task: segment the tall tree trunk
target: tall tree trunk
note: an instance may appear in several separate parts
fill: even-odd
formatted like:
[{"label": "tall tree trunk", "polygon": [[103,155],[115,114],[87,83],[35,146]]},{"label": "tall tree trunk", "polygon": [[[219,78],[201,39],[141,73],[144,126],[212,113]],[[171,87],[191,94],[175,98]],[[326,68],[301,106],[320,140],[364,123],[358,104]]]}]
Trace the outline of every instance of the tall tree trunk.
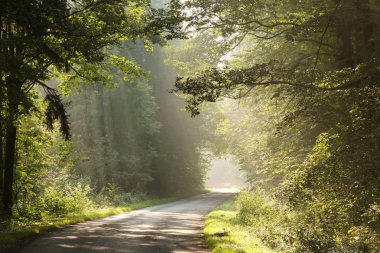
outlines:
[{"label": "tall tree trunk", "polygon": [[[337,56],[337,61],[341,66],[343,68],[354,68],[355,64],[353,56],[354,49],[353,48],[353,40],[352,42],[353,33],[352,18],[346,14],[350,13],[352,15],[352,6],[346,5],[342,5],[339,15],[338,14],[335,21],[336,25],[336,35],[340,45],[339,46],[340,51]],[[335,4],[340,4],[343,0],[334,0]]]},{"label": "tall tree trunk", "polygon": [[356,29],[357,51],[358,63],[364,62],[367,59],[371,57],[375,50],[376,45],[371,39],[373,35],[375,29],[375,25],[372,19],[372,11],[370,5],[370,0],[356,0],[356,5],[358,16],[356,22]]},{"label": "tall tree trunk", "polygon": [[5,158],[4,171],[4,181],[3,200],[3,204],[4,208],[8,215],[11,215],[12,204],[13,200],[13,180],[14,172],[16,144],[16,137],[17,129],[13,123],[9,123],[7,127],[6,136]]},{"label": "tall tree trunk", "polygon": [[106,135],[106,129],[105,125],[106,125],[105,121],[105,117],[104,100],[104,87],[102,84],[98,84],[98,102],[99,128],[101,139],[102,137],[105,141]]},{"label": "tall tree trunk", "polygon": [[98,84],[98,117],[99,131],[101,143],[101,148],[100,146],[101,151],[103,168],[102,169],[102,173],[104,177],[101,181],[103,185],[101,186],[104,187],[107,182],[110,182],[109,170],[111,169],[109,165],[107,154],[108,142],[106,136],[106,121],[105,117],[104,98],[104,85],[102,84]]},{"label": "tall tree trunk", "polygon": [[[3,172],[4,174],[3,167],[4,164],[3,159],[3,147],[4,149],[3,142],[3,125],[4,127],[3,120],[3,116],[2,114],[4,109],[3,106],[4,101],[5,97],[3,92],[4,92],[3,72],[2,65],[0,65],[0,196],[2,196],[3,188]],[[0,17],[0,41],[2,41],[3,40],[5,35],[3,29],[4,26],[2,17]],[[0,55],[4,55],[5,49],[4,51],[4,46],[0,46]]]},{"label": "tall tree trunk", "polygon": [[[96,137],[97,132],[94,131],[96,122],[93,118],[94,112],[96,109],[96,105],[92,104],[94,103],[92,93],[94,92],[94,88],[85,86],[84,89],[84,104],[85,108],[84,109],[85,113],[84,117],[85,127],[85,145],[89,148],[90,152],[94,152],[97,148]],[[102,176],[99,170],[99,164],[97,163],[95,167],[92,167],[88,174],[90,175],[92,187],[98,191],[102,190],[100,186],[101,176]],[[99,157],[96,157],[97,162],[98,161]]]},{"label": "tall tree trunk", "polygon": [[85,86],[83,90],[84,96],[84,103],[85,109],[84,107],[85,115],[84,113],[85,131],[85,137],[86,137],[85,141],[87,146],[91,147],[93,144],[93,132],[91,122],[92,117],[91,114],[91,99],[90,88],[86,86]]},{"label": "tall tree trunk", "polygon": [[[18,109],[22,82],[21,84],[14,76],[9,76],[3,80],[4,85],[2,86],[7,90],[2,90],[6,93],[7,109],[5,139],[4,170],[2,203],[6,214],[10,216],[12,215],[13,194],[13,183],[15,162],[16,142],[16,135],[17,131],[16,124],[16,120],[18,113]],[[5,29],[3,37],[7,38],[10,42],[4,53],[11,58],[15,57],[17,52],[15,44],[13,42],[13,36],[15,28],[15,24],[12,24],[11,18],[7,17],[5,20]],[[8,6],[5,3],[5,8]]]},{"label": "tall tree trunk", "polygon": [[[2,106],[2,102],[0,99],[0,196],[2,195],[3,187],[3,174],[4,172],[3,167],[4,163],[3,160],[3,128],[2,121],[3,119],[1,114],[3,109]],[[0,91],[0,97],[2,100],[2,95]],[[0,84],[1,85],[1,82]],[[1,87],[0,88],[1,90]]]},{"label": "tall tree trunk", "polygon": [[7,94],[8,106],[8,113],[6,129],[5,147],[4,168],[4,183],[3,198],[2,200],[4,208],[8,215],[11,215],[12,204],[13,200],[13,183],[15,162],[16,142],[16,138],[17,130],[16,123],[18,112],[19,103],[21,88],[21,83],[15,79],[9,77],[6,81]]}]

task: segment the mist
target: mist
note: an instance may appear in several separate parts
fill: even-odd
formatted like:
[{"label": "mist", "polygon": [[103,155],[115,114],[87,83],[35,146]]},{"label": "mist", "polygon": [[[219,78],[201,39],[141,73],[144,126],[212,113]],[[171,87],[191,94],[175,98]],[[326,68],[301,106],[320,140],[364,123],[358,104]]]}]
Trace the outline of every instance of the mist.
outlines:
[{"label": "mist", "polygon": [[221,158],[216,157],[211,160],[208,170],[207,168],[207,173],[205,183],[205,187],[209,189],[239,189],[243,188],[247,186],[246,177],[239,166],[234,161],[232,156],[228,156]]}]

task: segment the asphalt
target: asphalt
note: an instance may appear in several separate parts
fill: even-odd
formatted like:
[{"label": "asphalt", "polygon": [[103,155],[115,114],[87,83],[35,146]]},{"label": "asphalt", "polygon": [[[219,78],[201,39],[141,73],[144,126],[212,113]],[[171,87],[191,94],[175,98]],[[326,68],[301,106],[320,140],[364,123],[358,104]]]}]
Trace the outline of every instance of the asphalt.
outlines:
[{"label": "asphalt", "polygon": [[120,252],[156,253],[173,252],[177,253],[181,252],[210,252],[205,241],[203,232],[204,220],[209,212],[225,200],[235,193],[223,192],[213,192],[162,205],[151,207],[92,221],[70,225],[47,234],[34,240],[21,249],[16,252],[29,253],[76,253],[99,252]]}]

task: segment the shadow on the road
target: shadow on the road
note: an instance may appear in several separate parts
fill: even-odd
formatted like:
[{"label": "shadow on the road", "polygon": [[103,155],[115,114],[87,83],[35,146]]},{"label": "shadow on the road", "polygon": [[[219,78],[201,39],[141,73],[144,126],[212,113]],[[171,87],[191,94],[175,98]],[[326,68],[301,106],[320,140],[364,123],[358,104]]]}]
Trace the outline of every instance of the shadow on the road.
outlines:
[{"label": "shadow on the road", "polygon": [[52,233],[36,241],[26,248],[21,252],[52,252],[56,253],[91,252],[137,252],[141,253],[160,252],[209,252],[208,248],[203,238],[203,226],[205,215],[225,199],[233,195],[229,193],[223,194],[216,194],[210,193],[164,205],[149,208],[129,213],[113,216],[103,219],[69,226],[65,228]]},{"label": "shadow on the road", "polygon": [[[76,228],[68,230],[54,237],[51,237],[49,244],[53,244],[57,248],[59,248],[58,252],[93,252],[97,251],[106,252],[174,252],[174,250],[181,250],[189,252],[201,252],[200,250],[207,252],[207,248],[203,241],[203,235],[198,233],[202,228],[198,222],[180,219],[176,215],[170,214],[164,214],[159,217],[163,219],[168,218],[173,220],[169,222],[162,222],[161,224],[156,220],[152,225],[148,222],[143,225],[132,225],[123,223],[104,226],[96,228],[88,228],[77,233]],[[178,222],[182,223],[179,226]]]}]

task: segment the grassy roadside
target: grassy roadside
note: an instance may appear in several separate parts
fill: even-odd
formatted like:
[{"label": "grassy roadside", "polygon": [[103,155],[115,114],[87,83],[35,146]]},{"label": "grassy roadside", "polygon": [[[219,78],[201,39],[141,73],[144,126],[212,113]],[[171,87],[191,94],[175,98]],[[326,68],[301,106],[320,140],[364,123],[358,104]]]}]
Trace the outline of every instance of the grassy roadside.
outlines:
[{"label": "grassy roadside", "polygon": [[12,247],[17,243],[26,238],[32,237],[49,230],[62,227],[66,225],[103,218],[109,216],[144,208],[146,207],[163,204],[207,192],[208,191],[203,191],[191,194],[185,194],[167,198],[153,198],[124,206],[104,208],[98,208],[87,210],[83,212],[69,215],[62,217],[47,217],[40,221],[20,223],[7,226],[0,227],[0,250]]},{"label": "grassy roadside", "polygon": [[235,198],[231,198],[225,202],[209,214],[205,224],[204,232],[209,246],[213,253],[264,253],[274,253],[276,252],[267,247],[250,231],[249,227],[245,227],[239,224],[236,218]]}]

